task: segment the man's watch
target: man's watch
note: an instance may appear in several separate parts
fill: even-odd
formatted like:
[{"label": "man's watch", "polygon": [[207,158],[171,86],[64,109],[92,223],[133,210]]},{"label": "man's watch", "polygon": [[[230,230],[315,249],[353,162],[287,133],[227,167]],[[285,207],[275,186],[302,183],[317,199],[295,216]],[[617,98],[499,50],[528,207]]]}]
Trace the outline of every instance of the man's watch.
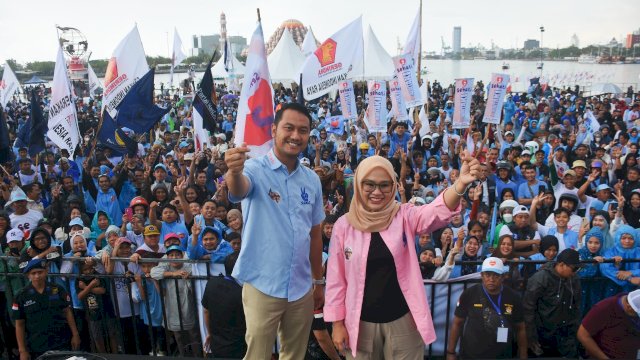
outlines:
[{"label": "man's watch", "polygon": [[324,277],[321,279],[314,279],[313,281],[313,285],[326,285],[326,280]]}]

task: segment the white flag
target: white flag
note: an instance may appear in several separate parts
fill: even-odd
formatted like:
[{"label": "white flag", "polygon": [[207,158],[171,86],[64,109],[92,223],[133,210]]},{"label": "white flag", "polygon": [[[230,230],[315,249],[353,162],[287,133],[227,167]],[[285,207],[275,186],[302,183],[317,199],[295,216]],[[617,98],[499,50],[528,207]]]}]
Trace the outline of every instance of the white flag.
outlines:
[{"label": "white flag", "polygon": [[342,112],[342,116],[346,119],[350,120],[358,117],[353,84],[352,80],[347,80],[340,82],[338,90]]},{"label": "white flag", "polygon": [[51,93],[51,101],[49,109],[48,130],[47,135],[51,140],[55,144],[62,149],[67,149],[71,157],[73,158],[74,151],[79,142],[80,138],[77,121],[76,107],[73,100],[68,76],[66,63],[62,48],[59,46],[58,56],[57,56]]},{"label": "white flag", "polygon": [[308,56],[302,68],[302,72],[304,81],[303,85],[304,97],[307,100],[313,100],[336,89],[339,83],[349,78],[354,63],[358,61],[362,61],[363,47],[362,17],[358,18],[334,34],[322,43],[318,49],[312,55]]},{"label": "white flag", "polygon": [[90,64],[88,64],[88,78],[90,95],[94,97],[97,89],[103,87],[103,86]]},{"label": "white flag", "polygon": [[316,40],[313,34],[311,27],[309,25],[309,27],[302,44],[302,52],[305,58],[306,58],[311,54],[316,51],[318,47],[317,48]]},{"label": "white flag", "polygon": [[417,69],[418,60],[420,55],[421,39],[420,26],[421,14],[419,9],[414,20],[406,40],[405,45],[403,50],[403,54],[407,54],[411,56],[414,60],[414,65]]},{"label": "white flag", "polygon": [[489,89],[483,121],[485,123],[500,124],[504,100],[506,93],[507,86],[509,83],[510,78],[508,74],[501,74],[493,73],[491,81],[489,85]]},{"label": "white flag", "polygon": [[415,71],[417,64],[413,65],[412,55],[400,55],[393,58],[395,69],[395,74],[402,90],[402,93],[407,107],[415,107],[423,104],[422,96],[418,85],[416,71]]},{"label": "white flag", "polygon": [[182,42],[180,37],[178,33],[177,34],[177,29],[174,28],[174,32],[173,49],[171,61],[170,78],[170,88],[173,84],[173,76],[174,68],[182,62],[186,57],[182,49]]},{"label": "white flag", "polygon": [[114,119],[117,113],[116,107],[121,101],[135,82],[149,71],[149,67],[146,60],[144,51],[138,30],[136,25],[118,45],[114,51],[109,61],[104,79],[104,87],[103,106]]},{"label": "white flag", "polygon": [[205,149],[210,145],[209,143],[210,135],[208,131],[204,127],[203,117],[194,106],[192,113],[193,126],[194,134],[194,143],[196,151],[201,151]]},{"label": "white flag", "polygon": [[473,90],[474,78],[465,78],[463,79],[456,79],[455,82],[454,105],[453,119],[452,120],[453,128],[462,129],[470,127],[470,120],[471,102],[473,94]]},{"label": "white flag", "polygon": [[387,123],[386,119],[387,115],[386,100],[386,84],[384,81],[368,80],[368,97],[369,103],[366,111],[365,122],[370,133],[371,132],[381,132],[383,133],[387,131]]},{"label": "white flag", "polygon": [[5,62],[3,76],[0,82],[0,106],[5,107],[6,105],[11,99],[14,94],[20,87],[20,85],[16,76],[12,70],[7,62]]},{"label": "white flag", "polygon": [[392,115],[395,116],[397,121],[406,121],[410,119],[407,113],[407,108],[406,104],[402,95],[401,87],[397,79],[395,78],[389,82],[389,86],[390,96],[392,104]]},{"label": "white flag", "polygon": [[239,100],[234,140],[237,147],[245,142],[251,150],[251,155],[257,157],[265,154],[270,150],[272,143],[271,129],[274,119],[273,89],[272,89],[261,23],[259,22],[251,38],[245,69],[244,80]]}]

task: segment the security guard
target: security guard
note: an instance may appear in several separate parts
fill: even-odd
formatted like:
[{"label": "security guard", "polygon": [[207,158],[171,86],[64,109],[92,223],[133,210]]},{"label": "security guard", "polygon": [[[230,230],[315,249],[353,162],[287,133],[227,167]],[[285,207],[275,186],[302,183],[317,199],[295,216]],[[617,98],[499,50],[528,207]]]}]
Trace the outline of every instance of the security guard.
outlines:
[{"label": "security guard", "polygon": [[31,283],[19,291],[15,296],[12,307],[12,313],[16,326],[16,334],[21,360],[33,359],[50,350],[69,350],[70,346],[75,351],[79,346],[81,340],[74,319],[69,296],[66,290],[59,285],[47,281],[48,274],[46,261],[42,259],[31,259],[23,270]]}]

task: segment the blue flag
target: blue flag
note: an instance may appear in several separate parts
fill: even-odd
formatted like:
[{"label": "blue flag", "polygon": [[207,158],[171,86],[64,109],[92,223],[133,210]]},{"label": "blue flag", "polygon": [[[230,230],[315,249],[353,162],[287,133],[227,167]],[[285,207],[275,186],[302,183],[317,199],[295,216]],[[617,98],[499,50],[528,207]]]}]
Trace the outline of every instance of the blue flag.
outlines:
[{"label": "blue flag", "polygon": [[45,150],[46,145],[45,142],[45,135],[48,128],[47,122],[45,119],[36,94],[36,90],[34,88],[31,95],[30,114],[30,118],[24,126],[25,127],[29,126],[27,130],[26,138],[22,138],[24,144],[28,147],[29,155],[33,156]]},{"label": "blue flag", "polygon": [[303,92],[302,81],[302,72],[300,75],[300,80],[298,86],[297,97],[296,102],[299,104],[304,106],[305,104],[304,96]]},{"label": "blue flag", "polygon": [[6,122],[4,116],[4,111],[0,106],[0,164],[6,163],[11,160],[12,156],[11,145],[9,137],[9,130]]},{"label": "blue flag", "polygon": [[138,143],[125,134],[123,130],[118,127],[116,121],[112,119],[108,112],[104,110],[102,125],[98,132],[98,139],[101,143],[114,151],[114,153],[123,154],[129,154],[130,156],[136,154],[138,150]]},{"label": "blue flag", "polygon": [[214,83],[211,71],[211,66],[214,58],[212,57],[207,67],[195,96],[193,103],[194,110],[198,112],[202,118],[202,123],[204,128],[212,134],[216,132],[217,108],[213,100],[215,93]]},{"label": "blue flag", "polygon": [[153,83],[155,68],[154,67],[134,84],[117,107],[118,113],[115,119],[118,127],[126,127],[132,129],[135,133],[140,134],[145,133],[151,129],[170,109],[169,107],[165,108],[160,107],[154,104],[153,99],[154,83]]}]

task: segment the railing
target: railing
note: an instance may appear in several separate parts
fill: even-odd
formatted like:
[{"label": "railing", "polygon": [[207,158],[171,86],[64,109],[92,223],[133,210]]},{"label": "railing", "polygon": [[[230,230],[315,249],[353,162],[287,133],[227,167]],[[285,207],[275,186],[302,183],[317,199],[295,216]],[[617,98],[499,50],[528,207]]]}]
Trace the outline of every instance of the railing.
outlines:
[{"label": "railing", "polygon": [[[92,274],[93,278],[106,279],[114,307],[117,335],[116,339],[110,339],[108,330],[105,334],[106,347],[114,352],[143,355],[159,355],[159,349],[149,344],[158,344],[163,334],[153,331],[152,326],[143,326],[139,317],[133,315],[129,321],[127,316],[121,317],[123,310],[130,310],[135,314],[136,305],[131,290],[133,278],[132,274]],[[199,330],[199,336],[194,336],[188,344],[183,344],[183,348],[178,349],[176,344],[166,343],[164,351],[168,351],[168,355],[200,356],[204,335],[202,307],[200,303],[207,280],[222,273],[221,265],[208,262],[183,259],[140,259],[138,263],[180,262],[193,264],[193,274],[186,278],[167,278],[159,280],[164,338],[172,339],[171,332],[165,327],[168,323],[166,299],[174,296],[179,306],[182,294],[178,290],[180,282],[188,282],[192,290],[191,302],[194,310],[194,328]],[[444,356],[452,317],[459,294],[469,286],[480,282],[479,272],[471,275],[438,283],[425,280],[425,290],[434,320],[438,340],[426,347],[426,357]],[[73,282],[82,275],[75,273],[64,274],[50,273],[51,280],[62,284],[69,290]],[[18,260],[12,257],[0,256],[0,260],[3,264],[5,271],[1,274],[7,279],[22,279],[26,285],[26,280],[24,274],[8,272],[7,262]],[[120,286],[126,286],[128,309],[121,309],[117,297],[117,291]],[[512,284],[513,288],[524,292],[527,279],[526,275]],[[85,343],[85,351],[96,352],[94,340],[87,337],[89,331],[85,331],[83,342],[90,341],[90,349]],[[545,261],[522,260],[512,263],[520,265],[545,263]],[[168,294],[164,286],[169,282],[173,282],[176,290],[174,294]],[[186,331],[182,311],[178,311],[180,331]],[[456,265],[480,265],[482,261],[457,261]],[[151,318],[149,296],[144,299],[147,318]],[[605,283],[606,278],[583,278],[582,281]],[[10,299],[14,296],[12,288],[5,280],[5,291]],[[63,258],[62,261],[81,262],[86,258]],[[111,260],[128,264],[129,258],[111,258]],[[81,315],[76,303],[74,310],[77,321]],[[630,259],[623,262],[640,262],[640,259]],[[612,259],[603,261],[611,264]],[[148,284],[144,281],[146,293]]]}]

